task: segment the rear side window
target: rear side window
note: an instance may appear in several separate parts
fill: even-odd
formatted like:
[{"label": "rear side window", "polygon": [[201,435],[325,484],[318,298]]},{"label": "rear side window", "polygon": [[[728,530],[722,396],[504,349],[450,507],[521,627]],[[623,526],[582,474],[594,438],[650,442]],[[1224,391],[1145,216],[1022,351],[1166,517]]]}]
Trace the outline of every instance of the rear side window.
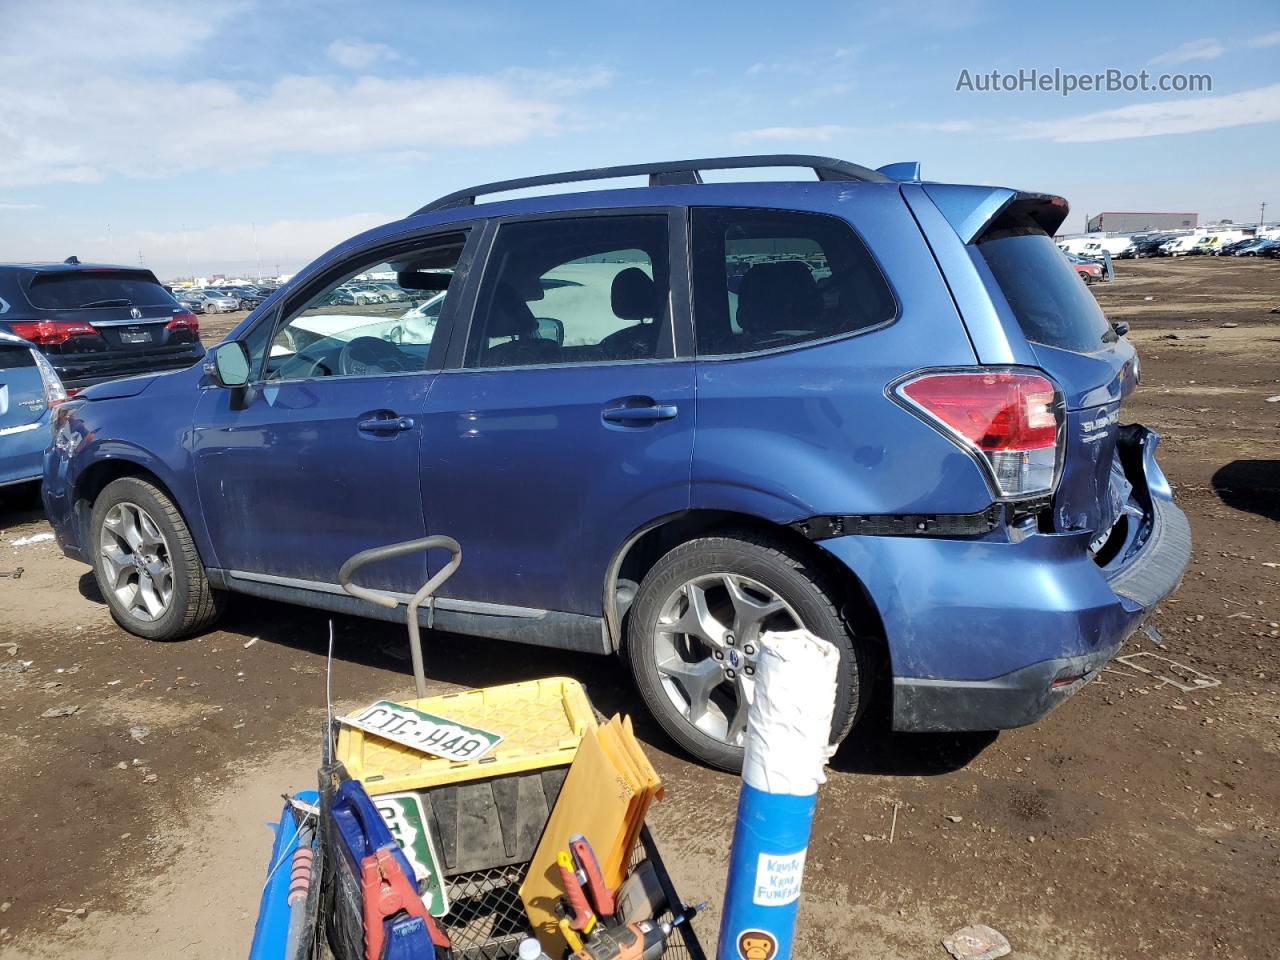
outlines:
[{"label": "rear side window", "polygon": [[11,346],[0,343],[0,370],[27,368],[36,367],[36,362],[32,352],[28,347]]},{"label": "rear side window", "polygon": [[1025,336],[1032,342],[1080,353],[1092,353],[1115,341],[1116,337],[1094,297],[1050,237],[1029,219],[1015,217],[1004,219],[978,241],[977,248],[992,272]]},{"label": "rear side window", "polygon": [[896,316],[896,302],[887,283],[863,242],[843,220],[821,214],[733,208],[698,208],[692,214],[693,279],[697,353],[701,355],[732,355],[786,346],[852,333],[888,322]]},{"label": "rear side window", "polygon": [[38,308],[64,310],[105,307],[134,306],[177,306],[172,297],[148,271],[85,270],[70,272],[56,272],[37,274],[31,281],[29,295],[32,305]]}]

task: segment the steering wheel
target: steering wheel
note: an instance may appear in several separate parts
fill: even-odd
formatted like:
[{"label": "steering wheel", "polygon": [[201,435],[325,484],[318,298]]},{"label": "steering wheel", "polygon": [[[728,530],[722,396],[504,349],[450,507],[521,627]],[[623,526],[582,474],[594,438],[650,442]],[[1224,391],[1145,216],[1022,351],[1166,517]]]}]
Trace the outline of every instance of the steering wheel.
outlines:
[{"label": "steering wheel", "polygon": [[379,373],[404,372],[410,369],[405,354],[392,343],[377,337],[363,336],[354,339],[345,345],[340,353],[338,366],[343,376],[360,376]]}]

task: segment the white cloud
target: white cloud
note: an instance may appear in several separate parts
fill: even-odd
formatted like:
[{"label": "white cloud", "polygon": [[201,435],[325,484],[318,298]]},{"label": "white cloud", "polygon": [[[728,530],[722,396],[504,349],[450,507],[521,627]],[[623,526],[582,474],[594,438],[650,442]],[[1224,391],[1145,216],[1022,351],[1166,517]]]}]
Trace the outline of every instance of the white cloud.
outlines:
[{"label": "white cloud", "polygon": [[386,44],[369,42],[334,40],[326,49],[329,57],[341,66],[354,70],[363,70],[380,61],[396,60],[400,58],[398,53]]},{"label": "white cloud", "polygon": [[1247,43],[1248,46],[1254,48],[1265,48],[1280,45],[1280,31],[1278,31],[1251,38]]},{"label": "white cloud", "polygon": [[499,79],[528,95],[554,97],[574,96],[605,88],[611,84],[614,78],[614,72],[602,66],[592,66],[583,68],[566,67],[552,70],[517,67],[507,68],[498,75]]},{"label": "white cloud", "polygon": [[828,141],[834,138],[851,132],[852,128],[841,125],[828,124],[819,126],[797,127],[785,126],[762,128],[739,132],[734,135],[738,141]]},{"label": "white cloud", "polygon": [[1058,142],[1093,142],[1215,130],[1239,126],[1280,121],[1280,83],[1226,95],[1139,104],[1056,120],[1024,123],[1013,135],[1020,139],[1046,139]]},{"label": "white cloud", "polygon": [[[110,175],[161,176],[199,169],[232,169],[251,165],[285,153],[351,154],[438,145],[483,146],[511,143],[554,131],[563,108],[545,99],[525,98],[497,79],[474,76],[429,76],[392,80],[363,76],[351,82],[316,76],[285,76],[263,90],[244,89],[222,82],[100,75],[93,81],[75,82],[37,101],[22,95],[23,84],[0,80],[0,102],[6,102],[6,120],[0,127],[0,185],[96,180]],[[171,124],[176,117],[188,118],[187,135],[175,136]],[[234,131],[233,137],[200,136],[199,131]]]},{"label": "white cloud", "polygon": [[363,212],[325,219],[283,219],[270,222],[223,224],[188,230],[115,230],[109,235],[83,231],[77,232],[73,241],[55,224],[36,223],[31,231],[0,231],[0,260],[60,260],[72,251],[86,261],[136,263],[140,253],[145,264],[163,278],[217,272],[232,274],[256,273],[260,262],[263,273],[294,272],[332,247],[368,229],[398,219],[405,211],[395,213]]},{"label": "white cloud", "polygon": [[976,129],[975,124],[965,120],[950,120],[952,121],[929,122],[906,122],[898,124],[899,128],[923,132],[939,132],[952,133],[969,132]]},{"label": "white cloud", "polygon": [[[39,5],[13,8],[5,17],[6,40],[0,62],[0,187],[173,175],[191,171],[240,169],[290,154],[348,155],[504,145],[563,130],[569,97],[609,84],[612,74],[600,67],[558,72],[509,70],[496,75],[416,74],[389,77],[316,74],[222,78],[184,65],[208,63],[209,49],[228,41],[219,34],[240,7],[233,3],[215,3],[196,12],[147,0],[121,0],[114,4],[74,3],[54,19]],[[351,65],[385,59],[387,53],[374,44],[338,42],[329,53]],[[232,136],[202,136],[201,131],[234,131]]]},{"label": "white cloud", "polygon": [[395,214],[363,212],[328,219],[284,219],[256,225],[245,223],[215,225],[194,231],[139,231],[125,238],[121,245],[126,249],[133,247],[143,252],[149,264],[163,274],[185,272],[185,263],[189,261],[195,269],[227,269],[245,271],[257,268],[252,258],[256,247],[264,272],[273,272],[277,262],[292,269],[310,262],[327,250],[359,233],[403,216],[403,212]]},{"label": "white cloud", "polygon": [[1205,38],[1187,42],[1171,50],[1149,59],[1149,63],[1153,65],[1171,65],[1196,60],[1208,60],[1215,59],[1225,53],[1226,49],[1218,40]]},{"label": "white cloud", "polygon": [[13,202],[0,200],[0,211],[23,211],[41,209],[41,204]]}]

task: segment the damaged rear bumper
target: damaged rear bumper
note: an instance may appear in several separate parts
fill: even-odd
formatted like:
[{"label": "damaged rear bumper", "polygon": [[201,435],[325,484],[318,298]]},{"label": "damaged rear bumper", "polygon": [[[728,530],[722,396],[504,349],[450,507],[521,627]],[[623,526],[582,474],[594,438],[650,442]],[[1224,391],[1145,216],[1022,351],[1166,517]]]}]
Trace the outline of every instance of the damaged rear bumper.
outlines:
[{"label": "damaged rear bumper", "polygon": [[824,541],[820,544],[858,574],[881,615],[893,667],[893,728],[905,731],[1003,730],[1032,723],[1066,700],[1096,676],[1157,605],[1177,588],[1190,557],[1190,528],[1153,456],[1158,437],[1144,427],[1125,427],[1125,467],[1147,522],[1141,536],[1115,565],[1102,568],[1090,558],[1088,532],[966,539],[853,536]]}]

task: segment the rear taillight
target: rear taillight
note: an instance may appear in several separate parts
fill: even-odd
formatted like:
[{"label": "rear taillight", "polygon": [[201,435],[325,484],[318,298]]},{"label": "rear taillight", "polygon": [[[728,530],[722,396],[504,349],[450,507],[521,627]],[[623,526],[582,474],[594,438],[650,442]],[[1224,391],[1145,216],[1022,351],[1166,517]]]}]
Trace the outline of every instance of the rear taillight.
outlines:
[{"label": "rear taillight", "polygon": [[172,318],[166,325],[166,329],[173,331],[189,331],[194,334],[198,334],[199,328],[199,322],[197,317],[193,313],[185,313],[175,314]]},{"label": "rear taillight", "polygon": [[943,371],[916,376],[896,386],[895,394],[928,421],[980,456],[1003,498],[1020,498],[1049,493],[1054,489],[1059,471],[1064,407],[1055,384],[1041,374],[1011,370],[979,370],[970,371]]},{"label": "rear taillight", "polygon": [[69,396],[56,371],[46,358],[36,350],[31,350],[32,354],[41,377],[46,405],[50,410],[69,399]]},{"label": "rear taillight", "polygon": [[91,324],[74,321],[11,321],[8,326],[13,334],[41,346],[57,346],[75,337],[84,336],[101,336]]}]

